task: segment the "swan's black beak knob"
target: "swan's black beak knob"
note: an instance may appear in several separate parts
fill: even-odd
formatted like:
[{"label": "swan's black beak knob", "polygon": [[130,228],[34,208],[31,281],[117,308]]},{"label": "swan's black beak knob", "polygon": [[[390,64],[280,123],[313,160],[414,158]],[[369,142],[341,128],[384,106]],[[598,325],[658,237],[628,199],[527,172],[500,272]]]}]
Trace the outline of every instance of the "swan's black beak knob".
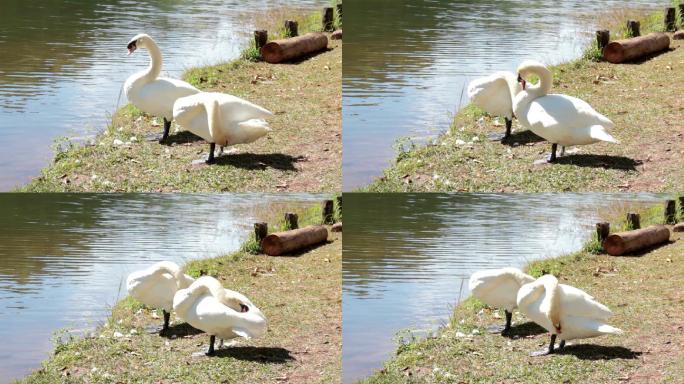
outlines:
[{"label": "swan's black beak knob", "polygon": [[128,53],[129,55],[133,53],[137,48],[136,42],[134,40],[127,45]]},{"label": "swan's black beak knob", "polygon": [[517,80],[521,85],[523,90],[525,90],[526,86],[526,82],[518,72],[518,76]]}]

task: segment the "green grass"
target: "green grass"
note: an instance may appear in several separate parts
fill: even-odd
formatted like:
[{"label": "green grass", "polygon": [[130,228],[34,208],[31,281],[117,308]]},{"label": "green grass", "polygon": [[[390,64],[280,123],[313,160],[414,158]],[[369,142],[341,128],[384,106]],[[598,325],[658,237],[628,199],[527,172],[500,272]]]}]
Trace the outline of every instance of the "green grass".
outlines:
[{"label": "green grass", "polygon": [[[652,250],[639,257],[614,257],[585,250],[556,258],[534,261],[528,265],[527,272],[539,277],[543,272],[556,274],[561,282],[583,289],[611,308],[615,315],[609,322],[624,330],[624,334],[571,342],[564,353],[538,358],[529,357],[529,352],[544,348],[548,342],[548,334],[516,311],[513,317],[513,336],[509,338],[486,333],[486,328],[490,325],[503,323],[503,313],[488,307],[472,297],[465,300],[456,308],[448,324],[433,338],[417,340],[398,346],[396,354],[384,364],[384,368],[361,382],[366,384],[393,383],[584,383],[679,382],[684,372],[684,332],[684,320],[675,314],[684,311],[684,291],[680,288],[684,282],[684,239],[680,233],[673,233],[674,242]],[[652,205],[636,209],[642,216],[642,224],[647,225],[662,222],[662,205]],[[611,227],[624,228],[624,217],[611,216]]]},{"label": "green grass", "polygon": [[[59,338],[52,356],[42,364],[41,368],[19,382],[28,384],[61,382],[78,383],[150,383],[206,383],[210,382],[237,383],[287,382],[296,383],[339,383],[341,375],[341,234],[331,233],[328,243],[308,251],[297,257],[271,257],[253,254],[243,249],[231,254],[210,259],[191,261],[184,268],[186,273],[196,277],[204,273],[218,278],[226,287],[241,292],[250,298],[269,319],[269,330],[263,338],[238,341],[236,345],[220,351],[217,357],[192,357],[192,353],[207,349],[208,336],[193,331],[172,315],[172,328],[177,337],[166,338],[144,332],[147,326],[161,324],[161,312],[149,309],[130,297],[121,300],[112,310],[112,316],[89,338]],[[293,209],[299,215],[302,226],[316,223],[315,208]],[[272,230],[283,225],[273,220]],[[124,337],[114,337],[114,332],[120,332]]]},{"label": "green grass", "polygon": [[[112,123],[88,145],[75,145],[63,139],[55,144],[56,151],[53,162],[41,171],[41,175],[18,190],[28,192],[213,192],[217,191],[232,192],[258,191],[283,192],[325,192],[341,190],[341,94],[342,42],[330,39],[329,50],[299,62],[274,65],[258,61],[258,53],[252,43],[237,60],[217,65],[190,69],[182,76],[185,80],[202,90],[228,93],[261,105],[276,114],[268,120],[273,132],[251,144],[233,146],[211,166],[196,161],[207,158],[209,145],[189,132],[172,133],[169,142],[163,145],[145,139],[151,134],[162,132],[162,119],[146,115],[130,105],[123,107],[113,116]],[[267,28],[286,18],[300,20],[300,32],[315,30],[317,17],[320,25],[320,11],[312,12],[284,8],[261,16],[254,22]],[[270,33],[271,38],[277,38],[280,32]]]},{"label": "green grass", "polygon": [[[600,143],[572,148],[576,152],[568,155],[554,164],[534,164],[548,155],[550,144],[523,128],[514,120],[512,137],[504,143],[488,141],[487,134],[504,131],[503,119],[487,115],[476,107],[468,106],[459,112],[446,132],[430,144],[418,146],[407,140],[399,140],[395,148],[397,152],[395,163],[385,170],[383,175],[360,190],[371,192],[430,192],[453,191],[483,192],[612,191],[668,191],[684,189],[684,170],[682,159],[684,151],[684,128],[676,122],[684,120],[684,111],[670,96],[679,92],[679,86],[684,80],[681,64],[684,60],[681,40],[672,40],[671,50],[639,64],[616,65],[599,61],[600,53],[593,42],[581,59],[551,67],[554,78],[552,92],[565,94],[583,99],[617,125],[611,132],[621,144]],[[623,16],[640,18],[642,34],[662,29],[662,11],[647,16],[627,14]],[[610,28],[613,35],[620,37],[624,19]]]}]

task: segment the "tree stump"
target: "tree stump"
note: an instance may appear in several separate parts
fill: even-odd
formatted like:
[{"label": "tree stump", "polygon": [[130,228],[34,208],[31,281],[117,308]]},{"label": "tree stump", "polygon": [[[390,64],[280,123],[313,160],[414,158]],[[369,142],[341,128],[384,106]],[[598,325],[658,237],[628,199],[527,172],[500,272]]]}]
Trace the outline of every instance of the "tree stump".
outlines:
[{"label": "tree stump", "polygon": [[640,36],[640,22],[635,20],[628,20],[627,23],[627,33],[628,37],[636,37]]},{"label": "tree stump", "polygon": [[665,30],[669,32],[673,31],[677,28],[675,26],[676,22],[675,17],[676,12],[674,7],[667,7],[664,11],[664,22]]},{"label": "tree stump", "polygon": [[627,216],[627,224],[629,228],[633,230],[636,229],[640,229],[640,215],[637,213],[628,213]]},{"label": "tree stump", "polygon": [[298,215],[294,213],[285,213],[285,216],[284,216],[286,228],[291,229],[297,229],[298,227]]},{"label": "tree stump", "polygon": [[609,236],[610,232],[610,224],[607,222],[598,222],[600,223],[596,223],[596,228],[598,241],[602,244],[605,239]]},{"label": "tree stump", "polygon": [[255,238],[258,243],[260,244],[263,239],[267,236],[268,232],[268,227],[267,223],[263,222],[254,223]]},{"label": "tree stump", "polygon": [[268,38],[268,34],[266,30],[255,30],[254,32],[255,44],[256,49],[259,50],[267,43]]},{"label": "tree stump", "polygon": [[284,26],[285,24],[285,33],[286,37],[294,37],[298,36],[298,25],[297,21],[291,20],[286,20]]},{"label": "tree stump", "polygon": [[609,30],[597,30],[596,33],[597,42],[597,46],[599,50],[603,51],[603,48],[609,44],[610,40],[610,34]]},{"label": "tree stump", "polygon": [[675,224],[676,222],[676,204],[675,200],[666,200],[665,205],[665,210],[664,214],[665,224]]},{"label": "tree stump", "polygon": [[333,200],[324,200],[322,203],[322,216],[323,224],[333,224],[334,222],[334,205]]},{"label": "tree stump", "polygon": [[327,32],[332,32],[334,29],[334,8],[330,7],[324,7],[322,13],[322,22],[323,30]]}]

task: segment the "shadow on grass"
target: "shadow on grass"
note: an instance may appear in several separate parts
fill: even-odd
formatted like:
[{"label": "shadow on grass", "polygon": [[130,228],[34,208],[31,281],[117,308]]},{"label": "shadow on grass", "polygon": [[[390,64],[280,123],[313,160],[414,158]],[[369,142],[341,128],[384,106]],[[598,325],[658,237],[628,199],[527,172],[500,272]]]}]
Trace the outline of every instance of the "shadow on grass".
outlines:
[{"label": "shadow on grass", "polygon": [[510,147],[518,146],[545,141],[544,139],[538,136],[528,129],[523,131],[518,131],[513,133],[508,137],[502,140],[501,143]]},{"label": "shadow on grass", "polygon": [[675,241],[668,240],[668,241],[641,249],[635,252],[621,255],[617,257],[640,257],[645,255],[661,247],[662,247],[675,243]]},{"label": "shadow on grass", "polygon": [[169,135],[166,140],[161,144],[169,146],[172,144],[179,144],[192,143],[205,140],[200,137],[188,131],[182,131],[177,133]]},{"label": "shadow on grass", "polygon": [[635,171],[637,165],[640,165],[641,163],[630,158],[622,156],[601,155],[591,154],[575,154],[571,155],[567,155],[562,157],[558,157],[555,163],[573,165],[581,167],[588,167],[624,170],[628,170]]},{"label": "shadow on grass", "polygon": [[228,357],[240,360],[270,363],[281,364],[296,359],[290,355],[290,351],[286,349],[278,347],[264,347],[242,346],[238,346],[236,347],[229,347],[220,349],[215,351],[215,357],[224,358]]},{"label": "shadow on grass", "polygon": [[272,168],[280,170],[291,171],[298,171],[293,165],[301,159],[301,158],[279,153],[269,154],[261,154],[241,153],[239,154],[226,154],[216,157],[216,165],[219,165],[223,166],[228,165],[238,168],[250,170],[264,170],[268,168]]},{"label": "shadow on grass", "polygon": [[170,325],[168,331],[161,335],[160,336],[170,339],[174,336],[177,338],[187,336],[195,335],[204,333],[204,332],[193,327],[187,323],[178,323],[180,324]]},{"label": "shadow on grass", "polygon": [[576,345],[569,345],[555,353],[559,355],[573,355],[582,360],[601,360],[624,359],[637,359],[642,353],[620,346],[604,346],[592,344],[580,344]]},{"label": "shadow on grass", "polygon": [[547,333],[546,329],[531,321],[525,323],[513,325],[507,333],[502,336],[509,338],[519,338],[536,335]]}]

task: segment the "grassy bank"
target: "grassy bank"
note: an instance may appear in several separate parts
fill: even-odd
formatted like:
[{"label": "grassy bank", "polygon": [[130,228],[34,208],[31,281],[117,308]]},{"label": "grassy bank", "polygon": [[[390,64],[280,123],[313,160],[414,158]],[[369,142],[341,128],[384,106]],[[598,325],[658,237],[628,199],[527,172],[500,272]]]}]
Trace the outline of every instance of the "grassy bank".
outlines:
[{"label": "grassy bank", "polygon": [[[563,352],[545,357],[530,357],[529,352],[541,349],[548,345],[549,336],[544,329],[531,322],[519,312],[514,313],[511,337],[488,334],[485,329],[490,325],[503,324],[503,313],[487,307],[475,299],[469,298],[456,308],[448,325],[441,329],[437,337],[413,342],[399,346],[395,357],[385,363],[385,368],[362,382],[370,384],[407,382],[426,383],[638,383],[681,382],[684,372],[684,320],[680,314],[684,308],[684,293],[681,288],[684,283],[684,236],[680,233],[673,233],[671,243],[649,251],[637,257],[614,257],[596,253],[596,245],[589,242],[584,250],[570,255],[529,263],[527,270],[538,277],[544,271],[556,274],[561,282],[583,289],[611,308],[615,315],[609,322],[624,330],[624,334],[570,342]],[[661,206],[633,208],[642,215],[642,226],[662,222],[663,210]],[[626,225],[621,219],[610,223],[618,231]]]},{"label": "grassy bank", "polygon": [[[618,65],[595,61],[597,49],[590,48],[581,59],[552,67],[554,80],[551,92],[565,94],[583,99],[612,120],[616,126],[611,132],[621,144],[600,143],[575,147],[555,164],[534,165],[535,160],[545,159],[550,150],[550,144],[514,122],[512,137],[503,143],[488,141],[487,134],[504,130],[503,121],[486,115],[470,105],[456,116],[450,128],[432,144],[425,146],[411,146],[397,155],[395,164],[385,170],[384,175],[363,189],[374,192],[395,191],[598,191],[670,191],[684,189],[684,139],[684,128],[680,123],[684,117],[684,109],[677,100],[684,77],[684,52],[681,40],[672,40],[671,50],[641,62]],[[641,20],[641,34],[662,28],[662,11],[650,16],[625,14],[601,16],[602,26],[619,21],[619,27],[611,28],[613,38],[621,38],[625,33],[623,16]]]},{"label": "grassy bank", "polygon": [[[187,70],[183,78],[201,90],[229,93],[260,105],[276,113],[269,121],[272,131],[265,137],[251,144],[232,147],[211,166],[194,160],[207,159],[209,144],[187,132],[172,134],[164,146],[145,138],[151,134],[162,132],[162,120],[144,114],[129,105],[116,112],[111,125],[88,145],[77,145],[67,142],[58,143],[53,163],[43,169],[42,174],[20,190],[31,192],[61,191],[118,192],[147,191],[191,192],[196,191],[304,191],[311,192],[339,190],[341,177],[341,94],[342,42],[330,39],[328,51],[297,62],[275,65],[255,60],[254,48],[247,48],[241,58],[225,64]],[[300,34],[321,28],[320,12],[275,10],[267,15],[261,15],[255,22],[256,27],[268,29],[271,40],[284,34],[278,16],[298,20]]]},{"label": "grassy bank", "polygon": [[[53,383],[58,382],[81,383],[210,383],[333,383],[341,381],[341,234],[331,232],[328,243],[306,251],[296,257],[272,257],[252,254],[247,243],[239,252],[211,259],[192,261],[185,266],[186,272],[194,276],[204,273],[217,277],[226,287],[243,293],[259,307],[269,320],[269,330],[263,338],[251,340],[238,340],[236,345],[219,350],[216,357],[193,357],[192,353],[206,350],[209,337],[172,316],[172,336],[166,337],[145,333],[146,326],[161,324],[161,311],[151,311],[129,297],[116,304],[109,319],[95,331],[94,337],[76,339],[57,345],[53,355],[41,368],[20,382],[25,383]],[[320,222],[320,208],[298,210],[301,225]],[[121,332],[121,337],[115,337],[114,332]],[[270,229],[279,229],[282,223]]]}]

